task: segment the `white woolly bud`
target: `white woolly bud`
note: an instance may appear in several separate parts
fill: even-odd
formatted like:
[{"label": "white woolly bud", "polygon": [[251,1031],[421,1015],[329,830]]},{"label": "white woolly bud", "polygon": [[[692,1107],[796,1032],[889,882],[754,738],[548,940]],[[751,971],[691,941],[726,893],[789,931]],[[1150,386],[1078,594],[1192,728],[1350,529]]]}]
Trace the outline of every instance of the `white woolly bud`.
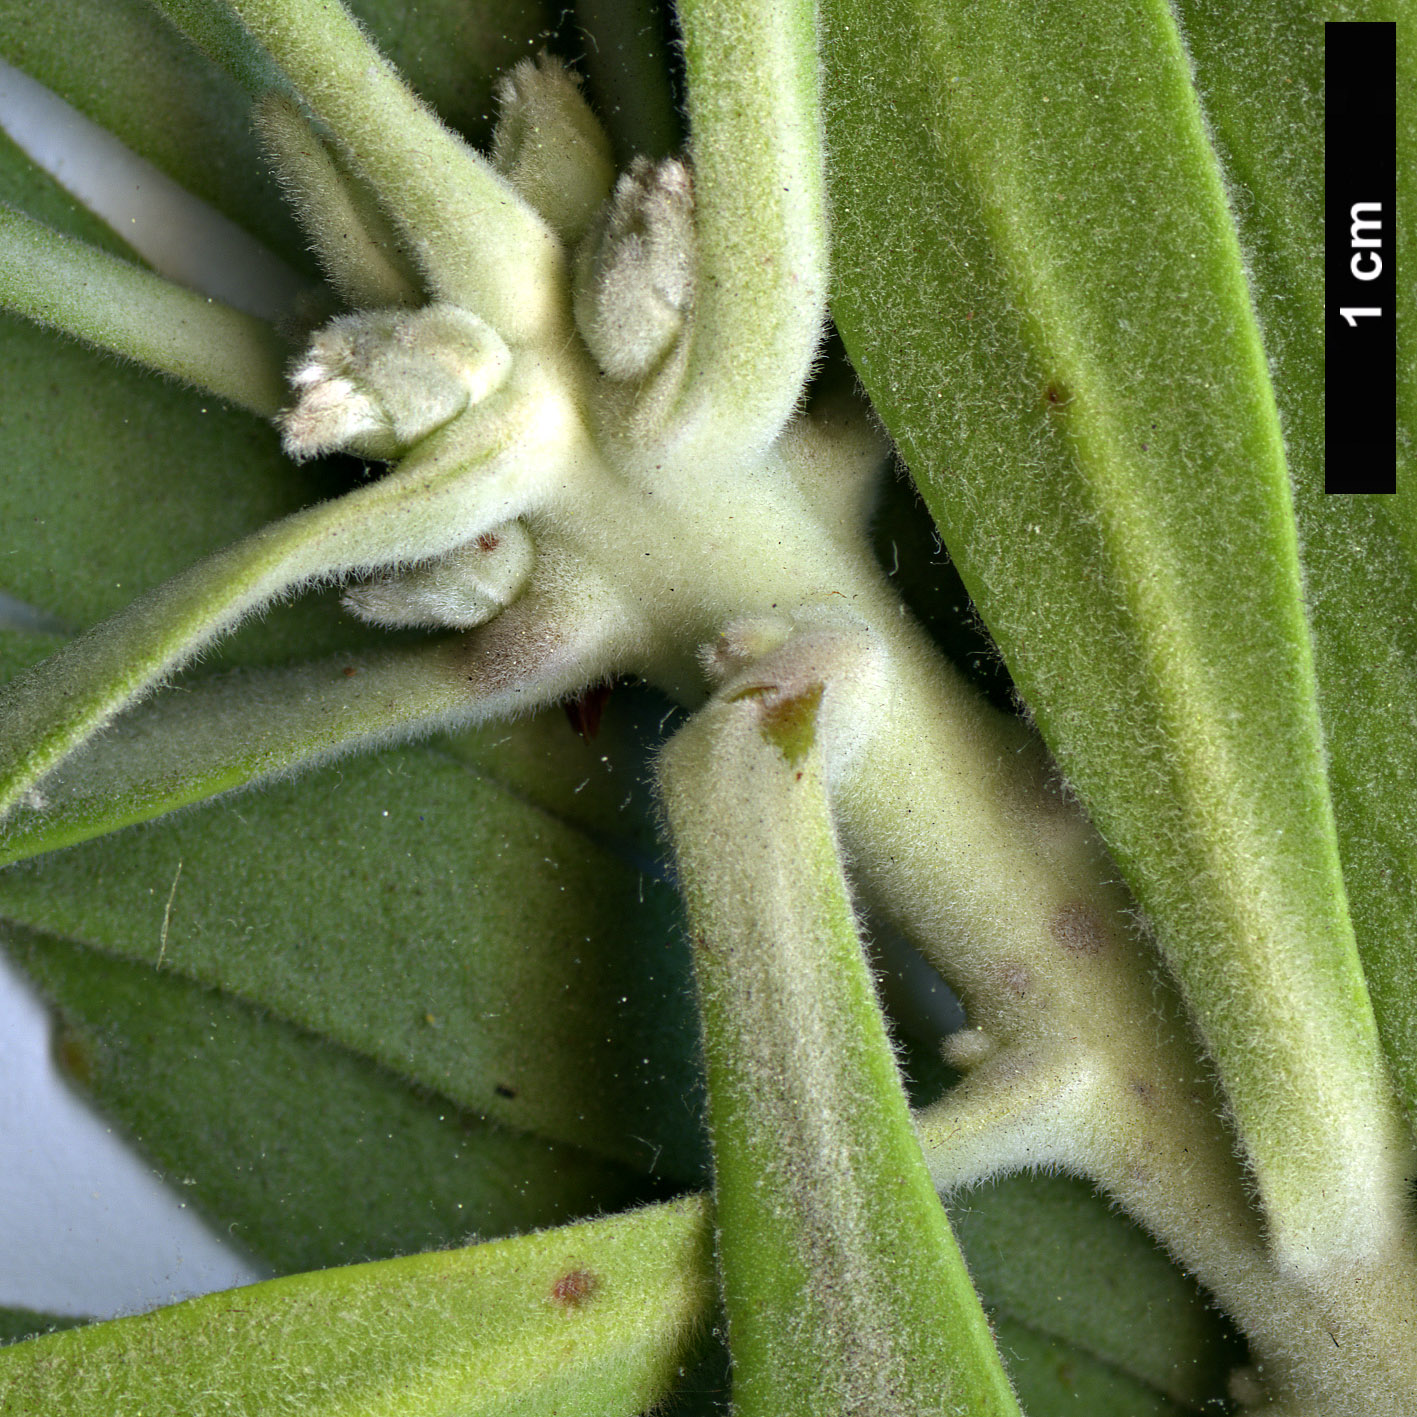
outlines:
[{"label": "white woolly bud", "polygon": [[979,1028],[964,1028],[951,1033],[942,1041],[941,1050],[944,1060],[961,1072],[967,1072],[992,1056],[996,1050],[996,1042],[989,1034]]},{"label": "white woolly bud", "polygon": [[339,317],[319,331],[289,377],[298,399],[279,419],[285,450],[299,460],[338,450],[379,459],[393,459],[496,389],[510,366],[510,354],[500,337],[482,320],[455,305],[437,304],[413,311],[391,310],[360,312]]},{"label": "white woolly bud", "polygon": [[519,596],[529,580],[535,556],[531,536],[520,523],[507,522],[446,555],[403,572],[381,576],[349,590],[342,600],[346,609],[363,620],[388,628],[472,628],[496,616]]},{"label": "white woolly bud", "polygon": [[685,163],[674,158],[653,162],[637,157],[578,252],[574,308],[577,327],[600,368],[611,378],[625,380],[642,377],[657,366],[678,340],[692,303],[696,266],[691,173]]},{"label": "white woolly bud", "polygon": [[610,141],[581,93],[579,79],[554,57],[544,53],[535,60],[523,60],[497,84],[497,97],[501,111],[492,142],[492,162],[569,245],[579,242],[610,193],[614,179],[614,164]]}]

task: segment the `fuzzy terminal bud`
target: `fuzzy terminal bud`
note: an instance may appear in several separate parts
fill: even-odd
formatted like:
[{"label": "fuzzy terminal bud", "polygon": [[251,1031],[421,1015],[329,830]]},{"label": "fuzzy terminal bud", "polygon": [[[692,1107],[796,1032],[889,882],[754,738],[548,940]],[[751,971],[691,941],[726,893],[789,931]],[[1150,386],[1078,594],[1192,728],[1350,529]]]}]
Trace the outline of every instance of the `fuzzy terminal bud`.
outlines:
[{"label": "fuzzy terminal bud", "polygon": [[678,158],[652,162],[640,157],[618,181],[613,196],[577,252],[574,312],[578,329],[602,371],[615,380],[642,378],[658,365],[678,340],[692,303],[695,280],[695,246],[692,179],[688,166]]},{"label": "fuzzy terminal bud", "polygon": [[436,304],[412,311],[390,309],[355,313],[339,317],[319,331],[289,378],[298,398],[278,419],[286,451],[297,460],[337,451],[391,460],[492,392],[500,384],[510,365],[510,352],[493,329],[471,313],[451,304]]},{"label": "fuzzy terminal bud", "polygon": [[615,182],[610,141],[581,93],[579,79],[558,60],[545,53],[517,64],[496,86],[501,114],[493,136],[492,157],[495,165],[569,246],[580,241]]},{"label": "fuzzy terminal bud", "polygon": [[361,619],[387,628],[472,628],[496,616],[519,596],[530,578],[535,555],[531,537],[521,523],[511,522],[492,529],[444,556],[399,573],[384,575],[349,590],[342,600],[346,609]]}]

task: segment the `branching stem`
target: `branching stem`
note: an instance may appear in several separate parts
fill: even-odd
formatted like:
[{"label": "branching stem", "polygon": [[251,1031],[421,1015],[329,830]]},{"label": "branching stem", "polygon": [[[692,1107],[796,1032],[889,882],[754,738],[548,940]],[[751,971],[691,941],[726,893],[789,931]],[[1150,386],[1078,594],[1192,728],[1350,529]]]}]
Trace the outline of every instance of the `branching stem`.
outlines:
[{"label": "branching stem", "polygon": [[406,86],[341,5],[313,0],[230,0],[233,8],[276,60],[308,104],[344,145],[418,256],[432,293],[486,318],[510,343],[526,338],[555,324],[564,303],[564,256],[547,226],[486,160],[443,125]]}]

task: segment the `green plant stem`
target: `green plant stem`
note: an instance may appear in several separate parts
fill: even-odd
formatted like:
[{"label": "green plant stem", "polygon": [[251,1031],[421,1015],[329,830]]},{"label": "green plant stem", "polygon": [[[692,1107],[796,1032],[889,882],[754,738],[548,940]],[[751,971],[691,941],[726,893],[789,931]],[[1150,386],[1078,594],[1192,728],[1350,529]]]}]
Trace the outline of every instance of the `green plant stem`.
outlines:
[{"label": "green plant stem", "polygon": [[823,755],[814,745],[823,684],[790,695],[773,688],[750,689],[715,700],[675,737],[661,761],[660,779],[694,938],[714,1152],[720,1260],[734,1363],[735,1410],[747,1417],[809,1413],[1019,1412],[951,1232],[926,1173],[855,925],[828,813]]},{"label": "green plant stem", "polygon": [[514,343],[557,326],[564,301],[564,258],[558,242],[539,217],[476,151],[455,135],[409,90],[340,4],[309,0],[230,0],[232,7],[275,59],[312,109],[342,143],[405,236],[435,294],[488,320],[506,340]]},{"label": "green plant stem", "polygon": [[16,211],[0,207],[0,305],[99,348],[136,361],[266,418],[275,415],[285,399],[281,370],[289,350],[267,323],[174,283],[83,242],[62,235]]},{"label": "green plant stem", "polygon": [[245,670],[187,684],[179,694],[161,695],[118,719],[108,730],[72,756],[45,782],[43,811],[21,810],[0,829],[0,865],[63,848],[167,813],[261,779],[313,766],[327,758],[408,736],[410,723],[425,732],[435,726],[460,727],[522,708],[522,698],[512,690],[483,699],[469,689],[469,649],[460,637],[402,650],[343,655],[286,668]]},{"label": "green plant stem", "polygon": [[280,70],[225,5],[208,0],[150,0],[174,26],[207,57],[227,71],[253,97],[273,90],[282,92],[288,85]]},{"label": "green plant stem", "polygon": [[711,450],[730,445],[752,451],[775,438],[797,402],[819,340],[826,301],[827,236],[813,0],[784,0],[767,6],[756,0],[687,0],[679,6],[689,87],[688,111],[696,197],[698,275],[690,342],[672,421],[676,440]]},{"label": "green plant stem", "polygon": [[1147,916],[1217,1067],[1282,1261],[1314,1277],[1372,1261],[1403,1241],[1412,1146],[1389,1084],[1349,918],[1320,732],[1289,482],[1276,407],[1225,186],[1172,9],[1164,3],[979,7],[920,0],[831,0],[824,6],[838,281],[834,310],[861,375],[919,479],[953,557],[1062,767],[1087,804]]},{"label": "green plant stem", "polygon": [[342,172],[295,102],[282,94],[266,93],[255,107],[255,125],[274,160],[282,186],[309,237],[328,277],[350,308],[359,309],[417,304],[419,292],[404,267],[389,224],[368,194],[360,191],[355,180]]}]

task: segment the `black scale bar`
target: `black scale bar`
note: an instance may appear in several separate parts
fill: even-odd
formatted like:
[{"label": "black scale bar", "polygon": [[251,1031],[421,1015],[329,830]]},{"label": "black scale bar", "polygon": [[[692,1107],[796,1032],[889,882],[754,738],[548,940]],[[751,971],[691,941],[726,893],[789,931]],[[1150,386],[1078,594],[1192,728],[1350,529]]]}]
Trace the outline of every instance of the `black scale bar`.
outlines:
[{"label": "black scale bar", "polygon": [[1396,24],[1332,22],[1325,24],[1326,145],[1325,150],[1325,354],[1325,491],[1329,493],[1395,493],[1396,481]]}]

